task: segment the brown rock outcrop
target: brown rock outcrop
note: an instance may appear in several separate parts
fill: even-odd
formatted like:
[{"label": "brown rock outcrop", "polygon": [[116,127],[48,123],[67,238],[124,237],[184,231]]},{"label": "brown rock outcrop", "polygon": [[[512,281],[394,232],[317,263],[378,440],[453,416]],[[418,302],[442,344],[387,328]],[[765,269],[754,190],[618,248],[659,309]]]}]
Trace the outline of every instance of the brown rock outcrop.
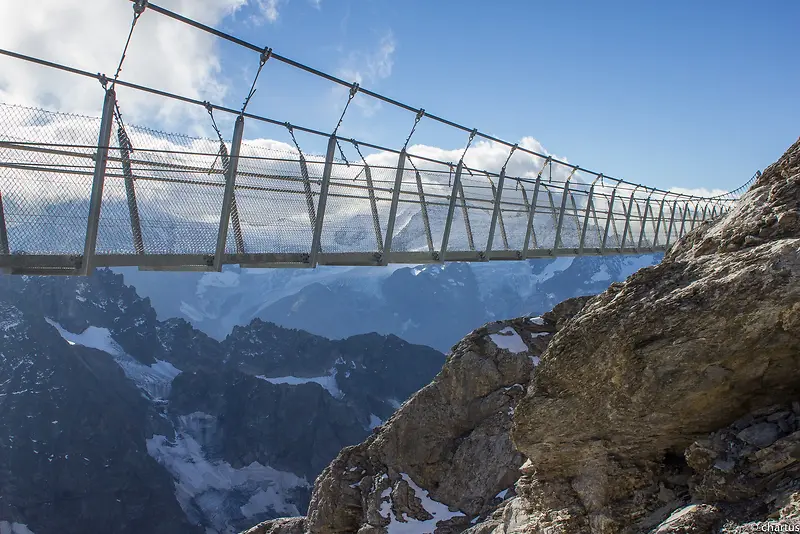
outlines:
[{"label": "brown rock outcrop", "polygon": [[540,318],[523,318],[489,324],[472,332],[453,348],[442,370],[431,383],[411,397],[390,419],[362,444],[344,449],[316,480],[307,518],[287,523],[283,520],[266,522],[252,530],[251,534],[294,534],[301,531],[323,534],[342,533],[383,533],[391,522],[416,523],[439,534],[460,532],[469,526],[469,522],[492,509],[502,500],[498,494],[511,488],[519,475],[518,469],[526,459],[512,446],[510,437],[511,421],[517,402],[523,395],[541,355],[556,329],[579,310],[588,298],[568,300]]},{"label": "brown rock outcrop", "polygon": [[630,532],[662,504],[657,497],[665,454],[680,452],[695,439],[725,425],[756,408],[795,398],[800,390],[800,227],[796,222],[800,207],[800,140],[775,165],[769,166],[732,212],[679,241],[659,265],[642,270],[590,301],[583,310],[552,340],[515,415],[512,435],[516,446],[535,465],[537,483],[553,488],[567,484],[561,502],[583,508],[552,532]]}]

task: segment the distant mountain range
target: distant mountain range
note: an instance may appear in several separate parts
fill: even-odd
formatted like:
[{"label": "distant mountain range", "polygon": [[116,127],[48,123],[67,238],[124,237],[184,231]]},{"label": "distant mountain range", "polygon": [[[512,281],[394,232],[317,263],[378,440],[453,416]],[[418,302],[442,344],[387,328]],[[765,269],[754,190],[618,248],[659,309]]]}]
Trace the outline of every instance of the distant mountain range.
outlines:
[{"label": "distant mountain range", "polygon": [[149,297],[160,319],[180,317],[215,339],[224,339],[236,325],[244,325],[257,318],[335,339],[371,332],[396,335],[410,342],[428,345],[444,352],[470,331],[489,321],[543,313],[567,298],[601,292],[612,282],[621,281],[640,268],[661,261],[660,253],[639,256],[569,257],[530,260],[526,262],[459,263],[414,267],[321,267],[314,270],[251,269],[227,268],[221,273],[171,273],[140,271],[133,268],[118,269],[139,294]]},{"label": "distant mountain range", "polygon": [[140,298],[117,274],[102,269],[89,278],[0,277],[0,528],[15,533],[231,533],[270,517],[304,513],[314,478],[342,447],[359,442],[440,369],[445,357],[433,349],[409,344],[397,337],[368,334],[335,341],[257,320],[235,328],[223,342],[214,340],[179,318],[159,321],[148,300]]}]

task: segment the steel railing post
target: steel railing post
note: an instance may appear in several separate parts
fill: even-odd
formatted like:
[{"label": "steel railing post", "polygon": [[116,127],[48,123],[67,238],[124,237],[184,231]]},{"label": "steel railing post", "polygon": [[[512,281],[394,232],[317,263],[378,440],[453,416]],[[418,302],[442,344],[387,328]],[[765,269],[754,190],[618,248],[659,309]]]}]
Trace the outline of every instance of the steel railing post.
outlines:
[{"label": "steel railing post", "polygon": [[97,148],[88,216],[83,259],[80,271],[81,275],[91,275],[96,247],[104,184],[113,119],[114,107],[117,101],[113,87],[106,90]]},{"label": "steel railing post", "polygon": [[370,167],[365,162],[364,169],[370,202],[370,206],[372,214],[373,224],[373,230],[375,235],[378,254],[383,254],[383,238],[381,229],[378,209]]},{"label": "steel railing post", "polygon": [[461,176],[463,169],[463,160],[460,160],[457,166],[449,200],[448,211],[444,229],[439,257],[440,263],[445,261],[453,219],[455,211],[457,199],[461,181]]},{"label": "steel railing post", "polygon": [[589,191],[587,198],[586,210],[582,227],[578,252],[580,256],[583,252],[585,243],[585,240],[588,229],[590,215],[593,207],[593,199],[595,184],[602,175],[600,177],[596,178],[591,185]]},{"label": "steel railing post", "polygon": [[216,247],[213,264],[214,270],[220,272],[222,269],[227,240],[228,231],[234,197],[236,175],[238,167],[239,157],[244,127],[244,119],[243,115],[239,115],[236,120],[235,124],[229,161],[228,171],[225,177],[226,182],[223,197]]},{"label": "steel railing post", "polygon": [[532,236],[534,241],[534,247],[537,247],[534,225],[535,221],[535,215],[541,182],[541,177],[537,176],[534,187],[534,190],[529,210],[527,223],[525,240],[523,246],[522,259],[526,259],[528,256],[530,240]]},{"label": "steel railing post", "polygon": [[675,216],[678,209],[678,199],[676,198],[674,202],[670,211],[670,220],[668,228],[667,233],[665,244],[665,249],[668,249],[669,247],[675,222]]},{"label": "steel railing post", "polygon": [[638,250],[642,248],[642,244],[644,240],[646,229],[647,218],[650,210],[650,204],[652,195],[647,197],[646,202],[644,213],[642,219],[639,238],[636,249]]},{"label": "steel railing post", "polygon": [[391,252],[394,229],[402,184],[406,154],[405,150],[401,150],[398,161],[396,174],[392,196],[388,221],[383,250],[379,264],[382,266],[388,265],[389,260],[389,256]]},{"label": "steel railing post", "polygon": [[428,250],[432,255],[433,259],[435,254],[429,216],[421,176],[418,170],[415,169],[415,177],[417,186],[419,202],[420,202],[420,209],[425,233]]},{"label": "steel railing post", "polygon": [[494,205],[490,225],[487,242],[485,256],[485,260],[489,261],[491,253],[496,227],[500,213],[501,199],[503,192],[506,171],[504,167],[500,173],[497,188],[492,183],[492,188],[495,194]]},{"label": "steel railing post", "polygon": [[610,227],[612,223],[613,219],[613,206],[615,201],[616,195],[616,187],[613,188],[610,199],[608,203],[608,207],[607,218],[603,237],[601,245],[601,254],[605,251],[609,234]]},{"label": "steel railing post", "polygon": [[620,251],[624,250],[626,241],[627,241],[628,232],[630,228],[630,222],[635,199],[636,190],[640,187],[638,185],[633,191],[631,195],[624,225],[622,239],[620,245]]},{"label": "steel railing post", "polygon": [[316,212],[316,217],[311,251],[309,259],[310,267],[314,269],[317,265],[321,245],[321,236],[323,228],[325,211],[332,173],[333,162],[337,143],[335,135],[330,135],[328,143],[320,190],[320,196]]}]

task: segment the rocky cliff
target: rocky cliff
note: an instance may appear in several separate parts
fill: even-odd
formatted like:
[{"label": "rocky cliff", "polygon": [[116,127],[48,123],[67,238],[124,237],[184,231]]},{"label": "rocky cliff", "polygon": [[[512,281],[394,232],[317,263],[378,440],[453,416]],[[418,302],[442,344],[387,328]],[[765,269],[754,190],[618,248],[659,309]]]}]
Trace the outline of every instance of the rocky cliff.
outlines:
[{"label": "rocky cliff", "polygon": [[453,348],[442,370],[431,383],[411,397],[391,418],[362,444],[344,449],[316,480],[307,518],[266,522],[248,532],[252,534],[306,531],[324,533],[365,532],[391,532],[408,527],[407,532],[431,532],[439,526],[438,532],[460,532],[492,510],[508,495],[513,494],[513,484],[525,459],[511,444],[510,431],[515,409],[550,338],[587,300],[582,298],[566,301],[544,316],[491,323],[472,332]]},{"label": "rocky cliff", "polygon": [[344,449],[317,479],[307,517],[266,522],[249,533],[444,533],[498,534],[525,533],[572,534],[746,532],[767,520],[786,526],[800,521],[798,418],[800,351],[800,140],[759,178],[735,209],[713,223],[707,223],[677,243],[658,266],[646,268],[590,300],[557,307],[542,319],[521,319],[477,329],[454,348],[436,380],[411,398],[380,430],[361,445]]}]

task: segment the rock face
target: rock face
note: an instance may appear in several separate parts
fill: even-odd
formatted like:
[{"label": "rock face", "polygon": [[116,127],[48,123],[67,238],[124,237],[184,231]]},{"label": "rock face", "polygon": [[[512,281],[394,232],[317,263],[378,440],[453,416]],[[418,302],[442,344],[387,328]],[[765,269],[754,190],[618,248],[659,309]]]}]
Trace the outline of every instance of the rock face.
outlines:
[{"label": "rock face", "polygon": [[[594,299],[553,338],[516,412],[512,434],[516,448],[531,460],[530,479],[521,481],[529,495],[517,507],[527,509],[525,523],[530,532],[629,532],[645,526],[664,504],[663,481],[670,477],[670,458],[680,454],[693,441],[760,407],[794,400],[800,392],[800,223],[800,140],[778,162],[767,169],[734,209],[716,222],[706,224],[675,245],[661,264],[639,271],[622,284],[616,284]],[[736,440],[756,448],[768,446],[785,433],[777,420],[742,429]]]},{"label": "rock face", "polygon": [[310,498],[311,482],[343,447],[360,442],[406,398],[429,381],[442,366],[445,355],[429,348],[411,345],[394,336],[366,335],[335,341],[257,321],[235,330],[223,343],[209,337],[182,320],[157,321],[151,305],[109,270],[99,270],[90,277],[0,277],[0,533],[174,533],[232,533],[265,519],[304,512]]},{"label": "rock face", "polygon": [[413,396],[378,430],[362,444],[344,449],[316,480],[307,518],[286,522],[268,522],[252,529],[250,533],[291,533],[304,531],[316,533],[378,532],[405,527],[440,533],[459,532],[496,506],[508,492],[516,479],[524,458],[513,448],[509,434],[514,410],[539,362],[539,357],[554,332],[581,308],[586,298],[567,301],[542,317],[492,323],[474,331],[454,347],[442,370],[431,383]]},{"label": "rock face", "polygon": [[[800,403],[794,402],[789,405],[776,405],[753,411],[727,427],[699,439],[687,447],[682,458],[673,458],[659,469],[659,476],[652,479],[653,487],[637,494],[640,498],[650,493],[653,497],[633,503],[629,509],[639,506],[640,514],[650,513],[637,525],[626,525],[628,531],[655,534],[734,534],[768,531],[787,531],[788,527],[800,525]],[[577,500],[569,504],[552,498],[542,499],[547,494],[563,499],[569,496],[570,484],[554,483],[535,476],[532,464],[526,464],[523,475],[516,485],[518,496],[504,502],[484,522],[467,530],[464,534],[508,534],[520,532],[592,532],[593,524],[584,517],[584,509]],[[751,444],[752,436],[764,436],[758,445]]]}]

